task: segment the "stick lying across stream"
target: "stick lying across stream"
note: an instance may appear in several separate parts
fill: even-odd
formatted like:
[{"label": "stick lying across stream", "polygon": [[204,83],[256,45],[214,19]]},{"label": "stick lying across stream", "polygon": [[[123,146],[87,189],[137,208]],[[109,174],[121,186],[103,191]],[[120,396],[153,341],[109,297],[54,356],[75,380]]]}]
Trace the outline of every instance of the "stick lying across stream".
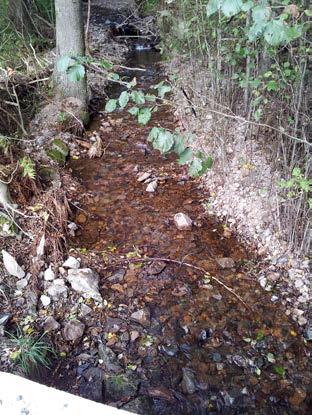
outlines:
[{"label": "stick lying across stream", "polygon": [[240,302],[248,309],[253,312],[254,312],[251,306],[246,303],[233,289],[229,287],[217,277],[210,275],[210,273],[203,268],[181,261],[168,258],[153,257],[143,258],[139,258],[127,259],[120,261],[114,263],[106,266],[105,268],[109,268],[118,265],[123,265],[132,263],[149,262],[163,262],[175,264],[189,268],[193,269],[200,272],[204,275],[209,275],[210,280],[214,281],[221,286],[230,293]]}]

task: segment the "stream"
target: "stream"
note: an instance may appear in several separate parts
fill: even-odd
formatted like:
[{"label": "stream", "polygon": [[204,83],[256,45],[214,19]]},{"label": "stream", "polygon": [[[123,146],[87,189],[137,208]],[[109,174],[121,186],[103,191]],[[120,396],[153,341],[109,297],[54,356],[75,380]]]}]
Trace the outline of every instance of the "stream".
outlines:
[{"label": "stream", "polygon": [[[304,414],[309,412],[305,391],[311,387],[311,369],[309,365],[307,344],[302,341],[293,324],[288,319],[283,308],[275,303],[273,294],[275,281],[272,275],[272,291],[266,292],[256,282],[257,259],[250,255],[225,228],[206,213],[207,196],[198,181],[189,178],[185,169],[178,166],[174,156],[163,156],[149,146],[146,137],[151,126],[158,125],[173,130],[177,126],[169,107],[163,107],[153,115],[152,124],[147,127],[139,126],[127,110],[97,116],[92,123],[89,135],[99,132],[105,150],[102,158],[71,160],[70,165],[73,174],[82,184],[84,191],[79,198],[81,209],[77,211],[76,222],[80,224],[80,229],[72,242],[73,249],[85,254],[100,274],[100,289],[107,306],[87,316],[88,335],[111,352],[114,358],[118,357],[118,364],[107,364],[106,353],[99,350],[101,359],[80,363],[80,367],[71,369],[76,379],[70,387],[72,392],[136,412],[146,414]],[[121,76],[137,77],[138,88],[146,91],[163,78],[159,54],[152,50],[133,50],[126,64],[131,67],[142,67],[145,71],[125,71]],[[173,216],[181,211],[193,220],[192,229],[181,231],[174,225]],[[145,256],[177,260],[205,269],[206,275],[191,267],[162,261],[135,262]],[[98,368],[104,368],[105,387],[100,398],[93,391]],[[157,190],[151,194],[145,190],[150,180],[157,180]],[[119,97],[120,87],[108,90],[110,97]],[[91,388],[84,373],[93,373]],[[148,173],[146,183],[137,179],[144,173]],[[247,306],[234,295],[225,287],[231,287]],[[214,276],[227,286],[217,282]]]}]

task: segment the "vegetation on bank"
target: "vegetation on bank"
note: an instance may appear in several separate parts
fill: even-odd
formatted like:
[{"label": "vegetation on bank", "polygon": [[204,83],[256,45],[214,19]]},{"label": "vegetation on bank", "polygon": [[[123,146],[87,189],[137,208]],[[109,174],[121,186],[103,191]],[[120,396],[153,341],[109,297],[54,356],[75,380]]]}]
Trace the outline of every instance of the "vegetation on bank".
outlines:
[{"label": "vegetation on bank", "polygon": [[203,111],[211,111],[215,121],[222,119],[224,124],[230,123],[234,120],[244,121],[246,126],[244,134],[247,140],[254,140],[270,148],[272,161],[278,165],[284,179],[279,185],[281,190],[278,222],[290,246],[308,255],[311,239],[311,230],[310,215],[312,203],[311,194],[312,187],[311,174],[311,143],[309,113],[312,99],[310,54],[311,56],[311,24],[312,10],[308,1],[272,0],[235,1],[221,0],[168,0],[148,1],[143,2],[143,7],[147,10],[153,9],[157,13],[163,36],[161,44],[163,51],[179,58],[194,68],[194,76],[205,73],[201,80],[202,90]]}]

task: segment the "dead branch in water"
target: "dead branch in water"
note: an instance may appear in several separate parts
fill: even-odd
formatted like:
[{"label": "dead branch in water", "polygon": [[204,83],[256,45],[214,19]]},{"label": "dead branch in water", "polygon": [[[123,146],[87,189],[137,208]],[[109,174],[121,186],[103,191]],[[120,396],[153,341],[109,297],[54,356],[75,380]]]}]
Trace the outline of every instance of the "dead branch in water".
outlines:
[{"label": "dead branch in water", "polygon": [[208,271],[203,268],[196,266],[192,264],[181,261],[168,258],[154,257],[150,257],[146,258],[142,258],[126,259],[122,261],[118,261],[117,263],[111,264],[104,268],[108,268],[115,265],[119,265],[128,263],[153,262],[163,262],[175,264],[189,268],[193,269],[200,272],[204,275],[209,274],[209,278],[214,281],[222,287],[231,294],[248,309],[253,312],[255,311],[231,288],[226,285],[226,284],[216,277],[210,275]]}]

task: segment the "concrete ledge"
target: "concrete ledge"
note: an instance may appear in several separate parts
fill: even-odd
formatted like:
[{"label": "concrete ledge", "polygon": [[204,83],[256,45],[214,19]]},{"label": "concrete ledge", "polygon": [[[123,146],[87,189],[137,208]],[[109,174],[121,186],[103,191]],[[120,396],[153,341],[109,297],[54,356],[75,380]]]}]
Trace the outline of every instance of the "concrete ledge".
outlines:
[{"label": "concrete ledge", "polygon": [[131,413],[101,404],[61,391],[25,379],[11,374],[0,372],[0,414],[3,415],[125,415]]}]

